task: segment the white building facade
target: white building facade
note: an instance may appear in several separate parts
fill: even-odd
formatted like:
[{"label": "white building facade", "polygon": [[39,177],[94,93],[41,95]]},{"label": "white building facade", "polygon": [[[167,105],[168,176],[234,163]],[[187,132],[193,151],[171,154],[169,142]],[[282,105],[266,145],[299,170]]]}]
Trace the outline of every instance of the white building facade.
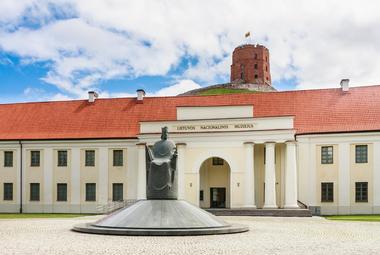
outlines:
[{"label": "white building facade", "polygon": [[[297,208],[305,204],[316,214],[367,214],[380,213],[380,130],[358,130],[350,132],[329,132],[302,134],[297,131],[297,115],[261,116],[255,116],[255,110],[259,103],[255,101],[251,104],[234,104],[193,106],[175,105],[175,117],[168,120],[141,118],[138,122],[138,133],[136,137],[104,138],[84,138],[4,139],[0,142],[0,212],[97,213],[104,207],[118,201],[146,199],[146,171],[145,148],[159,139],[161,128],[167,126],[169,130],[169,138],[177,144],[178,156],[177,172],[179,197],[203,208],[237,208],[270,209]],[[97,100],[91,104],[102,103]]]}]

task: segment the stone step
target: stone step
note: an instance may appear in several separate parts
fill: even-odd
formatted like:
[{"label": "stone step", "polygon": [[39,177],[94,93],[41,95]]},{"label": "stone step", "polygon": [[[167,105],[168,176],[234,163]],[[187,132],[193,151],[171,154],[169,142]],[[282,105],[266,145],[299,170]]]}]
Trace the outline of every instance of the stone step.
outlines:
[{"label": "stone step", "polygon": [[261,216],[284,217],[311,217],[312,215],[309,209],[248,209],[241,208],[243,209],[235,208],[231,209],[225,208],[227,209],[207,209],[205,210],[217,216]]}]

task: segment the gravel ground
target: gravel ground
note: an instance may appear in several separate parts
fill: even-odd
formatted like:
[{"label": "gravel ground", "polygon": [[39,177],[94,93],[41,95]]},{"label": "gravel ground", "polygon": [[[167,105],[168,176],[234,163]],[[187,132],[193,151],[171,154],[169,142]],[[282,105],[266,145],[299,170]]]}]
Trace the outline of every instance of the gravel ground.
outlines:
[{"label": "gravel ground", "polygon": [[228,235],[181,237],[139,237],[95,235],[78,233],[70,231],[71,227],[75,224],[97,220],[99,216],[84,217],[67,219],[34,219],[0,220],[0,254],[133,254],[258,254],[369,254],[380,254],[380,222],[352,222],[330,221],[320,217],[306,218],[281,218],[259,217],[222,217],[229,222],[249,225],[250,231],[245,233]]}]

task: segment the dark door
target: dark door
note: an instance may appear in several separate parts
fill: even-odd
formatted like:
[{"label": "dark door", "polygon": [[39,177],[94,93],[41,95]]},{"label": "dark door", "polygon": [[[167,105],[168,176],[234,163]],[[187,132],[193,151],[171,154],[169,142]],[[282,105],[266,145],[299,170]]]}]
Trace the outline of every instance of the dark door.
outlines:
[{"label": "dark door", "polygon": [[210,188],[210,208],[225,208],[226,206],[226,188]]}]

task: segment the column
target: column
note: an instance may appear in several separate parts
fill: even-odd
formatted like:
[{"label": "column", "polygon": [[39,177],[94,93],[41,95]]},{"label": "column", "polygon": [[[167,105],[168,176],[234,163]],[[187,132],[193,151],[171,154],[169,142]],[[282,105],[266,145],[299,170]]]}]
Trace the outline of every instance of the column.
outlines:
[{"label": "column", "polygon": [[18,195],[22,196],[22,200],[20,196],[21,203],[20,208],[20,210],[22,205],[22,212],[28,212],[28,207],[27,203],[28,199],[26,196],[27,192],[27,189],[29,189],[29,184],[25,181],[27,180],[26,177],[27,159],[28,158],[27,155],[28,151],[30,153],[27,149],[23,148],[22,149],[22,157],[21,155],[22,163],[19,164],[23,167],[22,168],[20,173],[22,176],[21,183],[19,187],[21,188],[22,186],[22,190],[20,190],[21,194]]},{"label": "column", "polygon": [[[350,214],[350,179],[351,181],[350,174],[350,143],[338,143],[338,181],[340,182],[334,184],[334,189],[338,188],[338,214]],[[335,145],[334,148],[335,150]]]},{"label": "column", "polygon": [[146,173],[146,153],[145,148],[146,144],[144,143],[139,143],[138,145],[137,143],[138,153],[138,164],[137,183],[137,199],[139,200],[146,199],[146,178],[147,180]]},{"label": "column", "polygon": [[43,156],[43,163],[44,161],[43,169],[44,175],[43,192],[44,192],[43,199],[43,204],[44,212],[47,213],[51,213],[53,210],[53,187],[55,188],[53,184],[53,152],[52,148],[45,148],[43,151],[44,155]]},{"label": "column", "polygon": [[[20,167],[21,163],[21,150],[19,147],[16,151],[15,160],[16,164],[15,165],[17,170],[16,171],[16,181],[14,189],[14,199],[17,204],[20,207],[21,201],[20,202],[21,196],[20,198],[21,187],[21,183],[20,179],[21,175],[20,171],[22,167],[24,166]],[[18,211],[20,208],[17,208]]]},{"label": "column", "polygon": [[71,188],[69,185],[69,187],[71,191],[71,212],[74,213],[80,213],[81,211],[80,205],[81,203],[81,197],[80,176],[80,149],[78,148],[72,148],[71,153]]},{"label": "column", "polygon": [[373,212],[377,214],[380,213],[380,142],[374,142],[373,145],[373,165],[373,197],[374,195],[373,201],[373,205],[374,207]]},{"label": "column", "polygon": [[107,204],[108,200],[108,148],[104,147],[100,147],[102,148],[99,148],[99,159],[98,178],[99,188],[98,186],[99,193],[98,204],[103,204],[101,205]]},{"label": "column", "polygon": [[298,208],[297,199],[297,172],[296,149],[296,142],[294,141],[289,141],[287,142],[286,143],[286,154],[285,177],[285,203],[284,207],[287,208]]},{"label": "column", "polygon": [[179,143],[175,146],[177,146],[177,151],[178,155],[177,162],[177,169],[178,179],[177,177],[178,183],[177,181],[178,187],[178,199],[182,200],[185,199],[185,154],[185,150],[186,144],[184,143]]},{"label": "column", "polygon": [[266,142],[265,145],[266,160],[265,165],[265,197],[264,208],[277,208],[276,201],[276,186],[275,181],[276,183],[275,176],[275,143],[273,142]]},{"label": "column", "polygon": [[246,160],[245,181],[245,190],[244,203],[244,207],[256,208],[255,201],[255,195],[254,174],[254,143],[252,142],[246,142],[248,143],[244,143],[246,156]]}]

